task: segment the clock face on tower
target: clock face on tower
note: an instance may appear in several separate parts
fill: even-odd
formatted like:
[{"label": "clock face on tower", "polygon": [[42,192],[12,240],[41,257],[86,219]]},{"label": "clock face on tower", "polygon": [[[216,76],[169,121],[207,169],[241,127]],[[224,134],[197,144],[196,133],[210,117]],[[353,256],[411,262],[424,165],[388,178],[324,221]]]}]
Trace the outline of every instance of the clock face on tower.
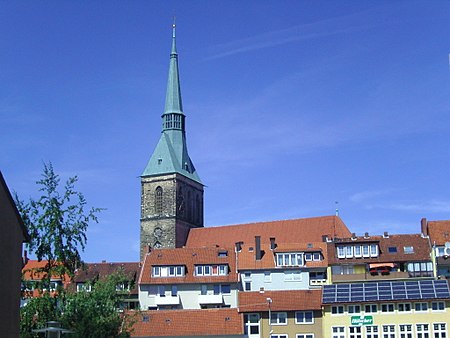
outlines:
[{"label": "clock face on tower", "polygon": [[155,238],[160,239],[163,233],[163,231],[160,227],[156,227],[154,231],[154,234]]}]

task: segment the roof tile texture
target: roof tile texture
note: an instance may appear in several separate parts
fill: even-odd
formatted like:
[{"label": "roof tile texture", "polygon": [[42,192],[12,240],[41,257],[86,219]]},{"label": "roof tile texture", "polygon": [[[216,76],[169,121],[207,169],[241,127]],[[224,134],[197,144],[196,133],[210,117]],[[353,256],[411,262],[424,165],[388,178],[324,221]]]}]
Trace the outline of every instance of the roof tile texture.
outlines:
[{"label": "roof tile texture", "polygon": [[444,220],[442,221],[428,221],[428,234],[432,243],[436,243],[436,245],[440,246],[445,245],[446,242],[450,242],[450,220]]},{"label": "roof tile texture", "polygon": [[322,241],[322,236],[326,234],[329,238],[340,237],[348,237],[352,234],[343,222],[338,216],[324,216],[320,217],[254,223],[191,229],[187,240],[186,247],[209,247],[217,245],[223,247],[234,247],[235,243],[241,241],[246,245],[253,245],[255,242],[255,236],[261,236],[261,244],[269,243],[271,236],[275,238],[277,243],[294,243],[298,242],[305,243]]},{"label": "roof tile texture", "polygon": [[[197,336],[220,335],[234,335],[243,334],[243,324],[241,316],[236,309],[205,309],[201,310],[174,310],[142,311],[137,316],[138,319],[133,326],[133,330],[132,337],[163,336]],[[149,320],[143,322],[143,317]]]},{"label": "roof tile texture", "polygon": [[[145,257],[139,284],[159,284],[200,283],[229,282],[233,283],[238,281],[238,277],[236,273],[235,254],[233,250],[218,248],[178,248],[176,249],[154,249],[149,253]],[[178,265],[185,266],[185,276],[179,277],[152,277],[152,266],[169,266],[171,265]],[[218,265],[223,264],[228,265],[228,275],[222,276],[195,276],[195,265]],[[222,257],[218,254],[226,252],[227,255]]]}]

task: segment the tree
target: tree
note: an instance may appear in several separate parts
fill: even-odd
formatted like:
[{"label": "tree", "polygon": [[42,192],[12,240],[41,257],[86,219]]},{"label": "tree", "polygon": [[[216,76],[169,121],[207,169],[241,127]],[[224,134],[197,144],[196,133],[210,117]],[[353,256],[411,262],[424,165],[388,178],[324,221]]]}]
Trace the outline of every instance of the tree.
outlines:
[{"label": "tree", "polygon": [[80,248],[83,252],[87,241],[86,232],[90,222],[98,222],[97,215],[102,209],[93,207],[86,211],[87,203],[82,193],[75,190],[75,184],[78,180],[77,176],[71,177],[66,181],[64,187],[60,188],[60,178],[54,171],[52,163],[44,163],[42,178],[36,182],[42,195],[37,200],[30,198],[28,202],[21,201],[16,193],[15,196],[16,203],[23,220],[29,231],[31,240],[27,245],[30,251],[34,253],[39,261],[44,260],[48,262],[43,270],[43,283],[49,283],[52,275],[64,276],[66,274],[72,277],[76,268],[80,267],[81,263]]},{"label": "tree", "polygon": [[129,337],[129,331],[134,321],[134,317],[125,315],[125,313],[119,311],[122,301],[130,292],[117,291],[117,286],[129,281],[123,273],[119,272],[107,277],[92,284],[92,291],[68,292],[63,291],[54,296],[45,293],[42,297],[32,299],[26,306],[21,309],[21,338],[34,338],[40,337],[31,330],[44,327],[46,322],[52,320],[60,322],[64,328],[69,329],[74,332],[69,336],[72,338],[107,338],[118,337],[122,338]]},{"label": "tree", "polygon": [[117,287],[122,284],[129,282],[123,273],[119,272],[106,277],[106,279],[97,281],[92,287],[92,291],[85,291],[67,294],[64,303],[63,313],[61,317],[61,323],[74,331],[73,338],[125,337],[129,337],[128,332],[132,325],[132,318],[126,316],[124,312],[119,312],[123,300],[129,293],[129,291],[118,291]]}]

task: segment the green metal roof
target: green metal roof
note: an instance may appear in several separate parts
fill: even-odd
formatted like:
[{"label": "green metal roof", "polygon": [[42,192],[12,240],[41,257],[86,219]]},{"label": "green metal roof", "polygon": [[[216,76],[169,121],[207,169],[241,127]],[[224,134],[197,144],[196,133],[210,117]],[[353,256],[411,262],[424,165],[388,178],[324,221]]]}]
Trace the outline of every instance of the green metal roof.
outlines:
[{"label": "green metal roof", "polygon": [[[182,106],[178,68],[178,58],[176,50],[175,31],[175,24],[173,28],[172,44],[172,48],[170,56],[170,62],[168,82],[166,96],[165,109],[162,116],[163,120],[163,128],[161,137],[142,175],[140,176],[152,176],[173,173],[179,173],[201,184],[202,183],[188,154],[185,133],[184,115],[182,110]],[[174,118],[180,118],[180,123],[176,126],[174,122]],[[170,124],[164,122],[166,118],[170,118]]]}]

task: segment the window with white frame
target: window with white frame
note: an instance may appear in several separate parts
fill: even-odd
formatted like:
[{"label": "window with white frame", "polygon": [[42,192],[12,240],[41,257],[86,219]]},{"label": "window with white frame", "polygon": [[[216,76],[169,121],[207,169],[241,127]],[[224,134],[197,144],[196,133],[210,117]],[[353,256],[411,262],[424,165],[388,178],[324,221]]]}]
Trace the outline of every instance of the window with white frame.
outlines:
[{"label": "window with white frame", "polygon": [[427,324],[416,324],[416,337],[419,338],[429,338],[430,336],[430,326],[427,322]]},{"label": "window with white frame", "polygon": [[332,338],[346,338],[345,333],[345,327],[343,326],[335,326],[331,328],[332,330]]},{"label": "window with white frame", "polygon": [[296,338],[314,338],[314,334],[312,333],[306,333],[304,334],[298,334],[297,333]]},{"label": "window with white frame", "polygon": [[398,303],[397,306],[398,311],[401,312],[411,312],[411,304],[409,303]]},{"label": "window with white frame", "polygon": [[445,302],[439,301],[437,302],[432,302],[431,305],[432,311],[445,311]]},{"label": "window with white frame", "polygon": [[343,314],[344,312],[344,307],[343,305],[339,305],[337,306],[332,306],[331,309],[331,313],[334,314]]},{"label": "window with white frame", "polygon": [[382,325],[382,338],[396,338],[395,329],[395,325]]},{"label": "window with white frame", "polygon": [[271,336],[269,337],[274,338],[288,338],[288,335],[286,334],[271,334]]},{"label": "window with white frame", "polygon": [[339,245],[335,248],[337,248],[337,258],[351,258],[372,257],[378,257],[379,251],[378,244],[351,244],[353,245],[347,244],[349,245]]},{"label": "window with white frame", "polygon": [[258,313],[251,313],[249,314],[245,314],[244,317],[244,325],[245,323],[244,330],[244,334],[248,336],[253,335],[259,335],[260,331],[260,317]]},{"label": "window with white frame", "polygon": [[295,314],[295,319],[296,324],[313,324],[314,322],[314,318],[313,311],[297,311]]},{"label": "window with white frame", "polygon": [[196,276],[210,276],[227,275],[228,273],[228,266],[226,265],[196,265],[195,268],[195,272]]},{"label": "window with white frame", "polygon": [[362,257],[362,253],[361,246],[358,245],[354,247],[354,255],[357,259],[358,258]]},{"label": "window with white frame", "polygon": [[413,333],[412,324],[400,324],[399,326],[399,330],[400,338],[413,338]]},{"label": "window with white frame", "polygon": [[390,303],[386,304],[381,304],[381,312],[384,313],[394,312],[395,307],[394,304]]},{"label": "window with white frame", "polygon": [[378,326],[374,325],[367,325],[369,326],[365,326],[366,338],[379,338],[379,330]]},{"label": "window with white frame", "polygon": [[410,276],[413,277],[431,277],[433,274],[433,266],[432,262],[409,262],[407,265],[407,270]]},{"label": "window with white frame", "polygon": [[76,284],[77,288],[77,292],[85,291],[89,292],[92,291],[92,287],[90,283],[78,283]]},{"label": "window with white frame", "polygon": [[347,312],[350,314],[356,314],[361,312],[361,306],[359,305],[348,305],[347,308]]},{"label": "window with white frame", "polygon": [[273,312],[271,313],[270,324],[273,325],[287,325],[287,312]]},{"label": "window with white frame", "polygon": [[349,338],[362,338],[362,326],[350,326],[349,329]]},{"label": "window with white frame", "polygon": [[353,265],[335,265],[333,266],[332,267],[332,274],[335,275],[343,275],[352,274],[354,273],[354,269]]},{"label": "window with white frame", "polygon": [[414,303],[414,308],[416,312],[424,312],[428,311],[428,303],[426,302],[416,302],[418,303]]},{"label": "window with white frame", "polygon": [[447,332],[446,323],[433,323],[433,337],[436,338],[447,338]]},{"label": "window with white frame", "polygon": [[287,281],[300,281],[302,280],[302,276],[300,271],[285,271],[284,274],[284,280]]},{"label": "window with white frame", "polygon": [[276,254],[277,258],[277,266],[303,266],[304,264],[303,257],[303,253],[278,253]]},{"label": "window with white frame", "polygon": [[177,277],[184,276],[185,274],[185,267],[181,265],[177,266],[153,266],[152,269],[152,276],[155,277]]},{"label": "window with white frame", "polygon": [[378,310],[378,308],[377,304],[366,304],[364,308],[366,314],[367,313],[376,313]]}]

